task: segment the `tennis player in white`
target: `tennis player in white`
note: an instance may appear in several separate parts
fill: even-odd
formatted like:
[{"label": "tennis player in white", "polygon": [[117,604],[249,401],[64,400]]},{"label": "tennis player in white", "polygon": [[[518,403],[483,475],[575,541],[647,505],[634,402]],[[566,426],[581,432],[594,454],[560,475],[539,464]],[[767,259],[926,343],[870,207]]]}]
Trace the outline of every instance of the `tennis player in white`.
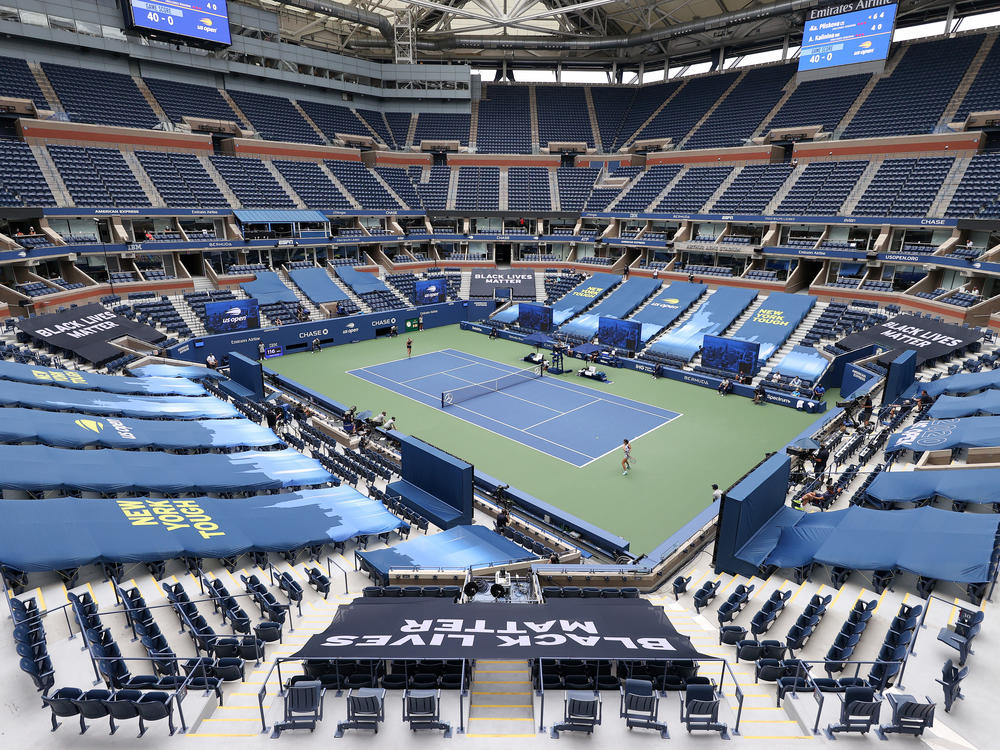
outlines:
[{"label": "tennis player in white", "polygon": [[623,451],[624,455],[621,462],[623,470],[622,476],[628,475],[630,469],[631,449],[631,445],[628,439],[623,439]]}]

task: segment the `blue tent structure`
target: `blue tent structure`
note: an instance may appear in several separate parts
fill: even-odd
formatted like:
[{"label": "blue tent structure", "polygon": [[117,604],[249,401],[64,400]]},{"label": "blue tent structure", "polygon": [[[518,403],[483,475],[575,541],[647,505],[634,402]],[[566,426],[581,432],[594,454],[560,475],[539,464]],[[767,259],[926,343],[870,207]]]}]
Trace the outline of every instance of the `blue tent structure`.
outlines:
[{"label": "blue tent structure", "polygon": [[904,395],[908,398],[919,396],[922,390],[926,390],[930,396],[935,397],[944,394],[955,394],[962,395],[978,391],[1000,389],[1000,370],[988,370],[975,373],[958,373],[927,382],[917,381],[908,388]]},{"label": "blue tent structure", "polygon": [[1000,503],[1000,469],[987,468],[945,469],[913,471],[883,472],[876,476],[866,491],[869,496],[884,503],[914,503],[940,497],[963,503]]},{"label": "blue tent structure", "polygon": [[206,391],[202,386],[183,377],[125,377],[73,370],[67,370],[15,363],[0,360],[0,380],[33,384],[48,385],[81,390],[96,390],[110,393],[155,396],[192,396],[205,395]]},{"label": "blue tent structure", "polygon": [[362,534],[380,534],[400,527],[403,523],[377,502],[348,487],[344,486],[273,495],[249,497],[237,500],[200,497],[177,499],[150,498],[98,499],[59,498],[28,501],[0,501],[0,563],[25,572],[66,569],[99,562],[136,563],[186,557],[224,558],[255,551],[281,551],[348,540]]},{"label": "blue tent structure", "polygon": [[932,419],[918,422],[903,430],[890,436],[885,449],[886,453],[907,449],[916,452],[978,447],[1000,447],[1000,418],[995,415],[953,419]]},{"label": "blue tent structure", "polygon": [[989,390],[970,396],[951,396],[945,395],[939,396],[928,412],[928,416],[937,419],[969,417],[980,415],[1000,415],[1000,390]]}]

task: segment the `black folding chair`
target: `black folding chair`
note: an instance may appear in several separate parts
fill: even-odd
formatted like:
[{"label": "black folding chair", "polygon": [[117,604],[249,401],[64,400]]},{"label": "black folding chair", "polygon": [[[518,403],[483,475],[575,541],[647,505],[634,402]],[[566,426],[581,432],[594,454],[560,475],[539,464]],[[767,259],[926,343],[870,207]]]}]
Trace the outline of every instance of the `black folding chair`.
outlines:
[{"label": "black folding chair", "polygon": [[302,680],[291,683],[286,686],[284,698],[284,713],[283,720],[274,724],[272,733],[272,737],[278,737],[283,730],[308,728],[311,732],[315,730],[317,722],[323,720],[323,699],[326,693],[319,680]]},{"label": "black folding chair", "polygon": [[343,737],[345,730],[350,729],[370,729],[378,734],[378,724],[384,721],[384,705],[386,692],[384,688],[361,688],[350,690],[346,698],[347,706],[347,721],[338,723],[335,737]]},{"label": "black folding chair", "polygon": [[912,695],[888,694],[887,698],[893,714],[891,723],[879,726],[876,731],[880,739],[886,739],[885,734],[892,733],[907,734],[915,736],[921,736],[926,728],[933,726],[935,705],[928,696],[926,703],[919,703]]},{"label": "black folding chair", "polygon": [[658,730],[662,738],[668,739],[669,735],[666,724],[658,722],[658,705],[659,699],[653,689],[653,684],[646,680],[626,679],[620,689],[620,717],[626,718],[626,725],[629,729],[636,728],[644,728]]},{"label": "black folding chair", "polygon": [[443,730],[445,737],[451,737],[451,727],[449,723],[442,722],[440,718],[440,690],[432,689],[407,689],[403,697],[403,721],[408,723],[411,731],[415,731],[419,729],[430,729]]},{"label": "black folding chair", "polygon": [[602,714],[602,703],[600,695],[597,691],[567,691],[564,701],[564,717],[563,722],[552,726],[551,733],[552,738],[559,738],[559,731],[580,731],[592,734],[595,726],[601,724]]},{"label": "black folding chair", "polygon": [[688,685],[683,699],[680,703],[680,720],[686,727],[689,733],[694,730],[719,731],[721,739],[728,739],[728,729],[727,725],[718,721],[721,698],[714,685]]}]

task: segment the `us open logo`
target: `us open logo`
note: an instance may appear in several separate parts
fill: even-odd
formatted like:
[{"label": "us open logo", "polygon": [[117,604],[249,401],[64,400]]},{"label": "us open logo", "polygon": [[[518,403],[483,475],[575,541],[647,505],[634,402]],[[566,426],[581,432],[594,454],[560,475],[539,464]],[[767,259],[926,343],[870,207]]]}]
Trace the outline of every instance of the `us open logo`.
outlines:
[{"label": "us open logo", "polygon": [[446,393],[443,400],[446,405],[451,405],[453,402],[453,394],[451,393]]}]

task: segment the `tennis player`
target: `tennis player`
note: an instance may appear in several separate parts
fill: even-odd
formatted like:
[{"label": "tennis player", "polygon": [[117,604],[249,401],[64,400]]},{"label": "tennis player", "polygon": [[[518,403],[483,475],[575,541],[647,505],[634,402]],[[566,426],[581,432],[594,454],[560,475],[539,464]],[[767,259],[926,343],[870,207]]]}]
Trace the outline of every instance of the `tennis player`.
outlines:
[{"label": "tennis player", "polygon": [[548,363],[543,357],[539,365],[539,375],[540,377],[544,376],[547,371],[549,367]]},{"label": "tennis player", "polygon": [[406,340],[407,355],[409,359],[412,353],[412,346],[413,342],[411,337],[408,337],[407,342]]},{"label": "tennis player", "polygon": [[628,439],[623,439],[623,452],[624,454],[621,463],[623,470],[623,476],[627,475],[630,469],[631,449],[631,445]]}]

